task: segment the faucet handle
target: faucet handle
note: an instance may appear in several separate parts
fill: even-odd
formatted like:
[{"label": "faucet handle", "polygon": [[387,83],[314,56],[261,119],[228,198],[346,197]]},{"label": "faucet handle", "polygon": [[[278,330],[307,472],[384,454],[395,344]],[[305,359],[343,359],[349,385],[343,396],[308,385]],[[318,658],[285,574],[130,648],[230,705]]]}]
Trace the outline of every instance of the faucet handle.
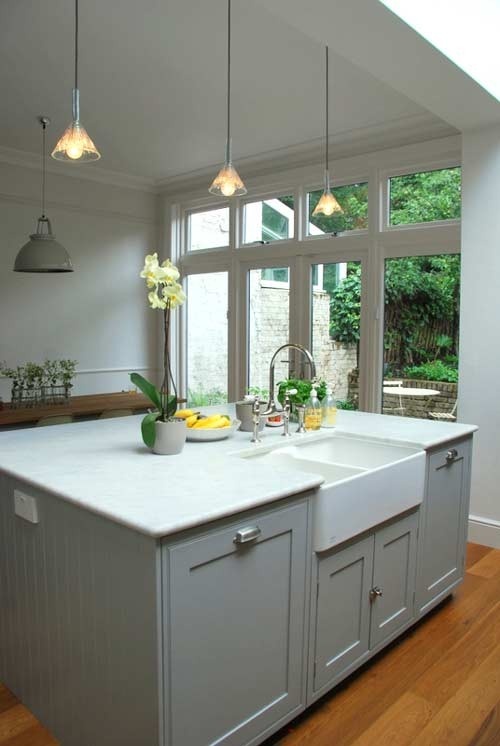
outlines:
[{"label": "faucet handle", "polygon": [[297,404],[296,407],[298,415],[298,427],[296,431],[299,434],[305,434],[306,432],[304,425],[305,416],[305,412],[306,406],[303,404]]}]

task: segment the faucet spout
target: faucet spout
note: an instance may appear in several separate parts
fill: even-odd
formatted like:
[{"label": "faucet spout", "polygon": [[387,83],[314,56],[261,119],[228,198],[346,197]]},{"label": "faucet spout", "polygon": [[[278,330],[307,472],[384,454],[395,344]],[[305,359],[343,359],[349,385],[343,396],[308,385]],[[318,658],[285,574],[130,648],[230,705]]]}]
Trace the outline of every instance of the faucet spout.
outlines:
[{"label": "faucet spout", "polygon": [[276,405],[274,396],[275,382],[275,364],[278,357],[284,350],[289,349],[295,350],[301,353],[307,364],[309,364],[312,378],[316,378],[316,366],[312,355],[310,351],[302,345],[295,343],[286,343],[277,349],[271,358],[269,374],[269,400],[266,409],[266,414],[271,414],[272,412],[276,412]]}]

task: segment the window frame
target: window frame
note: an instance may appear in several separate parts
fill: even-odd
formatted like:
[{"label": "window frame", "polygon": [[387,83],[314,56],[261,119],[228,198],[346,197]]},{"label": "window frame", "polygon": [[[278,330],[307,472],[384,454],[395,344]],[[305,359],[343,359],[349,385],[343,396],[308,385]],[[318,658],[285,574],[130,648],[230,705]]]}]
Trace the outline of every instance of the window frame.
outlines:
[{"label": "window frame", "polygon": [[[307,193],[321,188],[319,181],[322,170],[320,161],[316,166],[298,166],[278,172],[267,168],[259,177],[245,179],[250,195],[230,200],[229,247],[185,252],[185,239],[182,228],[185,212],[194,209],[205,210],[227,205],[228,201],[216,201],[207,195],[201,184],[183,191],[164,195],[164,208],[167,215],[166,226],[170,226],[163,236],[165,254],[178,262],[181,273],[229,271],[229,378],[228,393],[229,401],[236,401],[244,391],[247,367],[244,269],[290,266],[290,339],[307,346],[311,343],[308,323],[308,264],[362,259],[362,309],[360,349],[360,410],[380,412],[383,350],[384,270],[385,258],[460,252],[460,236],[461,220],[436,221],[398,226],[388,226],[388,177],[461,166],[460,137],[453,135],[344,158],[332,162],[332,171],[335,175],[334,186],[368,182],[368,229],[343,232],[335,237],[329,235],[307,236]],[[273,241],[267,244],[242,244],[244,204],[278,196],[294,194],[295,234],[294,239]],[[182,369],[183,343],[174,333],[177,371]]]}]

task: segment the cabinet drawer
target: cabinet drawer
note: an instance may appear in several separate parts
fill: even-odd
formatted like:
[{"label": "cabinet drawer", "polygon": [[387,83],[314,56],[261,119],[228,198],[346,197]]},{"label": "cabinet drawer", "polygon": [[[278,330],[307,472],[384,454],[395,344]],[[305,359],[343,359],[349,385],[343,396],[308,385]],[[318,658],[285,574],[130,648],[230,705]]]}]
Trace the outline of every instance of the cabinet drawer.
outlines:
[{"label": "cabinet drawer", "polygon": [[170,705],[165,716],[171,736],[171,746],[206,746],[213,743],[229,746],[246,743],[301,704],[304,634],[307,504],[300,503],[226,528],[173,547],[169,550],[170,570],[170,643],[165,664],[170,670]]}]

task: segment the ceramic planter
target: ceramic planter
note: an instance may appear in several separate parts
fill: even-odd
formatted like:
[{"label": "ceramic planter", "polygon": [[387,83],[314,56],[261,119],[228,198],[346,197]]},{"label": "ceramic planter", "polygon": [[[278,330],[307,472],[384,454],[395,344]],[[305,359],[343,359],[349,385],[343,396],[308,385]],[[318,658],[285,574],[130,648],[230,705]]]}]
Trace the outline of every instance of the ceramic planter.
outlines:
[{"label": "ceramic planter", "polygon": [[155,421],[155,440],[153,448],[153,452],[160,455],[173,455],[181,452],[185,444],[187,432],[187,427],[184,419],[174,419],[167,422]]}]

